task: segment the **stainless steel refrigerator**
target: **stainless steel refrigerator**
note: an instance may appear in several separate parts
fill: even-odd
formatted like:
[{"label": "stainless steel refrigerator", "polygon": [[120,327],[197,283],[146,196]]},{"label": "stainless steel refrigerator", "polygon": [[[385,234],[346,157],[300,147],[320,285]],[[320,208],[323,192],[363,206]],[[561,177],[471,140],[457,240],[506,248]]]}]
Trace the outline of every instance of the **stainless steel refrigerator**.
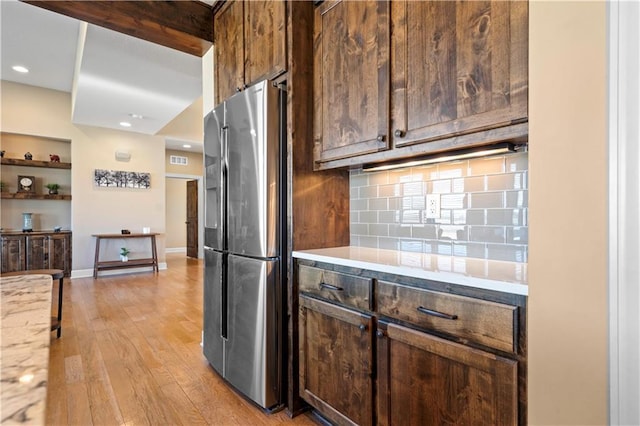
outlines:
[{"label": "stainless steel refrigerator", "polygon": [[236,94],[218,106],[205,117],[205,250],[203,352],[214,369],[239,391],[265,409],[271,410],[279,407],[283,400],[283,354],[285,343],[283,309],[284,304],[283,265],[285,200],[284,159],[284,92],[265,81]]}]

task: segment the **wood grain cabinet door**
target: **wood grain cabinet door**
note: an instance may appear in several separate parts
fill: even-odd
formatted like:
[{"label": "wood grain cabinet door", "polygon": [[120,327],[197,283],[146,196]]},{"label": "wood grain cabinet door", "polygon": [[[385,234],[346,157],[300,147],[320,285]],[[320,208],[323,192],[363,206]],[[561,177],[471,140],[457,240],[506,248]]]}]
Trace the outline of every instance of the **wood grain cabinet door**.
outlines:
[{"label": "wood grain cabinet door", "polygon": [[245,52],[245,84],[250,85],[266,78],[270,79],[280,74],[286,70],[286,15],[285,2],[281,0],[263,1],[247,1],[244,6],[245,10],[244,38]]},{"label": "wood grain cabinet door", "polygon": [[372,329],[373,321],[371,316],[301,295],[300,301],[299,334],[300,372],[300,396],[320,411],[332,422],[339,425],[372,425],[373,401]]},{"label": "wood grain cabinet door", "polygon": [[220,103],[244,87],[244,5],[242,0],[227,1],[214,17],[215,74],[215,92],[216,104]]},{"label": "wood grain cabinet door", "polygon": [[25,269],[25,257],[26,251],[25,244],[26,240],[24,236],[20,235],[14,236],[15,235],[0,236],[1,245],[2,249],[1,254],[1,272],[4,273],[21,271]]},{"label": "wood grain cabinet door", "polygon": [[49,239],[47,235],[28,235],[26,238],[26,270],[45,269],[49,269]]},{"label": "wood grain cabinet door", "polygon": [[394,145],[399,146],[499,127],[527,120],[528,80],[528,3],[524,1],[497,1],[392,1],[392,34],[391,41],[392,63],[391,128],[394,134]]},{"label": "wood grain cabinet door", "polygon": [[70,276],[71,270],[71,238],[70,234],[62,234],[58,235],[54,234],[49,236],[49,268],[54,269],[59,269],[64,271],[66,276]]},{"label": "wood grain cabinet door", "polygon": [[389,1],[325,1],[315,11],[314,34],[314,160],[320,162],[355,156],[387,149],[389,145],[389,50],[390,30]]},{"label": "wood grain cabinet door", "polygon": [[445,424],[468,425],[517,425],[517,399],[518,393],[516,361],[465,346],[394,324],[379,321],[377,336],[377,403],[378,425],[441,425]]}]

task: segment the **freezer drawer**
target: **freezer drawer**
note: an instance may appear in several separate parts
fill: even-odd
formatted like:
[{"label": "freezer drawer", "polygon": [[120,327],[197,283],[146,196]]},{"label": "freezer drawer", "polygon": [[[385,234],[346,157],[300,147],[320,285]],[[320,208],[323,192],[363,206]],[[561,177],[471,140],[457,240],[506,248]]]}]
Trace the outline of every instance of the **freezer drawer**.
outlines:
[{"label": "freezer drawer", "polygon": [[229,254],[228,263],[228,286],[229,296],[228,337],[225,350],[225,378],[240,391],[263,407],[270,408],[279,402],[280,378],[278,342],[283,338],[279,334],[278,313],[279,309],[277,296],[280,292],[279,260],[258,260]]},{"label": "freezer drawer", "polygon": [[219,374],[224,375],[224,356],[223,317],[225,314],[226,306],[224,306],[222,278],[223,254],[213,250],[206,246],[204,252],[205,260],[205,264],[203,298],[204,303],[203,310],[203,352],[208,361]]}]

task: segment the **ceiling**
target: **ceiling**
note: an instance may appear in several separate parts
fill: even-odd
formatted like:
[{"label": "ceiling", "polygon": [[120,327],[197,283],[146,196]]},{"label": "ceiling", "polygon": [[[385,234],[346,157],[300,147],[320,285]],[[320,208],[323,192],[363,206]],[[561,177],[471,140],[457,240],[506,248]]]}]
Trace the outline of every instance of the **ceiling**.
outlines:
[{"label": "ceiling", "polygon": [[[185,123],[176,124],[173,120],[202,120],[202,69],[201,58],[84,22],[15,0],[0,0],[1,34],[1,79],[71,93],[72,99],[72,122],[76,124],[102,127],[153,135],[157,134],[167,127],[184,127]],[[202,141],[186,140],[170,136],[165,138],[166,148],[202,152]],[[11,69],[15,65],[23,65],[30,70],[23,75]],[[122,127],[120,122],[129,122],[131,127]],[[199,109],[195,114],[182,113]],[[187,142],[192,148],[182,147]]]}]

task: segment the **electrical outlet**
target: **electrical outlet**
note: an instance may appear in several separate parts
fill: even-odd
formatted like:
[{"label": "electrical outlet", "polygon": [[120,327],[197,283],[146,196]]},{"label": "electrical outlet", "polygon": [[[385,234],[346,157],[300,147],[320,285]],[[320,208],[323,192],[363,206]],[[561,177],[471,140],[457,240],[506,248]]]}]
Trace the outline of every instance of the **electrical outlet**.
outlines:
[{"label": "electrical outlet", "polygon": [[440,194],[427,194],[426,199],[426,219],[440,219],[440,207],[441,205]]}]

